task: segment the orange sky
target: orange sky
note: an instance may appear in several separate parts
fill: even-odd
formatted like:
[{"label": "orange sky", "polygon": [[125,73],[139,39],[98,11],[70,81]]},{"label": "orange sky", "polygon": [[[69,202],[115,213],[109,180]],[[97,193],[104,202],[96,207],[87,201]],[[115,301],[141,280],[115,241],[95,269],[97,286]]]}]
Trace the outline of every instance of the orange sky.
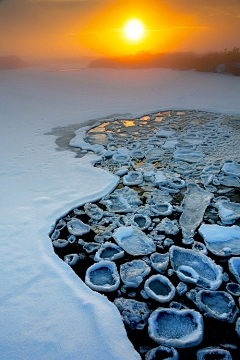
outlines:
[{"label": "orange sky", "polygon": [[[75,57],[87,55],[102,56],[112,56],[121,55],[143,51],[149,51],[156,53],[167,51],[192,51],[201,52],[217,50],[231,49],[235,46],[240,48],[240,0],[234,0],[143,0],[121,0],[117,1],[105,0],[0,0],[0,55],[15,54],[24,58],[65,57]],[[141,18],[147,31],[142,41],[135,43],[128,42],[122,31],[124,24],[131,16]]]}]

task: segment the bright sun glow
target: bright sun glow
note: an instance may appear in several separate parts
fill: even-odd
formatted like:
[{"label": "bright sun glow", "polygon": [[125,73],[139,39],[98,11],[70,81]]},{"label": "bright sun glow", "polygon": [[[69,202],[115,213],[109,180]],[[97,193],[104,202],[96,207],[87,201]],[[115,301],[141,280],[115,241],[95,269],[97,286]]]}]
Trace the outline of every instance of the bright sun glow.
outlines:
[{"label": "bright sun glow", "polygon": [[144,28],[143,23],[139,20],[129,20],[126,24],[124,30],[125,34],[129,40],[137,40],[141,39],[144,33]]}]

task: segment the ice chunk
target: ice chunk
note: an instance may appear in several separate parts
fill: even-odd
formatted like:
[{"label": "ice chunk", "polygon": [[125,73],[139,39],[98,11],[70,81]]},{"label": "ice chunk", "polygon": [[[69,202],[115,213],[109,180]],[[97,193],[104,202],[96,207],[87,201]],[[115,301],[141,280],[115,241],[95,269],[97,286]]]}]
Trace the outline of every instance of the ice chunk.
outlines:
[{"label": "ice chunk", "polygon": [[185,348],[195,346],[201,343],[203,336],[203,320],[202,316],[199,312],[192,310],[181,310],[171,309],[159,308],[153,312],[149,318],[149,326],[148,328],[149,332],[149,336],[155,341],[163,345],[176,347],[179,348]]},{"label": "ice chunk", "polygon": [[140,171],[144,173],[149,172],[151,172],[155,170],[155,169],[154,165],[148,162],[144,162],[144,163],[137,165],[135,165],[133,164],[134,169]]},{"label": "ice chunk", "polygon": [[222,170],[226,175],[237,177],[240,177],[240,163],[228,162],[227,162],[223,165]]},{"label": "ice chunk", "polygon": [[195,233],[196,228],[198,227],[202,220],[206,209],[210,202],[213,196],[212,194],[205,190],[201,189],[198,185],[193,183],[189,183],[184,199],[182,204],[183,212],[180,218],[180,224],[182,229],[183,237],[187,239],[193,237]]},{"label": "ice chunk", "polygon": [[64,257],[64,263],[65,261],[68,265],[72,266],[75,265],[78,261],[79,260],[79,256],[76,254],[69,254],[65,256]]},{"label": "ice chunk", "polygon": [[161,128],[159,129],[155,132],[155,134],[158,138],[159,137],[167,138],[173,136],[175,133],[175,131],[170,129],[163,129]]},{"label": "ice chunk", "polygon": [[114,194],[114,193],[101,200],[100,203],[106,206],[108,211],[110,212],[114,212],[123,213],[132,212],[133,210],[131,206],[125,198],[120,195]]},{"label": "ice chunk", "polygon": [[112,157],[112,161],[115,163],[125,163],[130,161],[130,157],[129,154],[120,152],[116,152],[118,153],[114,153]]},{"label": "ice chunk", "polygon": [[233,282],[229,283],[226,285],[226,289],[231,295],[236,296],[240,296],[240,285],[236,283],[231,283]]},{"label": "ice chunk", "polygon": [[113,243],[109,242],[105,242],[105,243],[101,245],[100,249],[96,252],[94,259],[96,261],[108,260],[113,261],[123,257],[124,256],[124,252],[120,247]]},{"label": "ice chunk", "polygon": [[148,318],[151,312],[148,308],[147,304],[131,299],[119,298],[114,299],[114,303],[117,307],[122,316],[123,320],[123,322],[133,330],[142,330],[145,326],[147,323]]},{"label": "ice chunk", "polygon": [[158,215],[165,216],[171,215],[173,210],[173,206],[169,203],[165,202],[166,203],[156,204],[151,206],[152,211],[156,214]]},{"label": "ice chunk", "polygon": [[143,232],[130,226],[126,227],[120,227],[114,231],[113,235],[114,239],[120,247],[124,249],[128,254],[135,256],[142,255],[146,255],[151,253],[155,251],[156,247],[152,239],[149,237]]},{"label": "ice chunk", "polygon": [[170,220],[170,219],[166,217],[167,218],[163,218],[161,222],[156,226],[155,230],[162,232],[160,231],[167,233],[165,234],[170,234],[175,235],[179,232],[179,228],[177,220]]},{"label": "ice chunk", "polygon": [[89,232],[90,230],[90,226],[82,222],[81,220],[77,219],[72,219],[67,223],[67,227],[70,234],[78,236],[81,236]]},{"label": "ice chunk", "polygon": [[91,218],[95,220],[101,220],[101,219],[103,216],[103,210],[100,208],[95,204],[90,203],[86,203],[84,206],[84,210],[87,215]]},{"label": "ice chunk", "polygon": [[184,161],[190,163],[195,163],[199,162],[203,159],[203,155],[201,152],[192,150],[192,149],[179,149],[174,152],[174,159],[178,161]]},{"label": "ice chunk", "polygon": [[140,149],[134,149],[130,152],[130,156],[133,158],[138,159],[143,159],[145,156],[144,152]]},{"label": "ice chunk", "polygon": [[52,242],[53,246],[57,248],[61,248],[65,247],[70,243],[66,240],[64,239],[59,239],[55,240]]},{"label": "ice chunk", "polygon": [[167,176],[166,176],[164,171],[160,170],[158,171],[156,171],[155,176],[155,185],[157,186],[161,185],[165,185],[168,181],[168,180]]},{"label": "ice chunk", "polygon": [[161,160],[163,154],[163,150],[159,148],[155,148],[147,150],[145,154],[146,162],[148,162],[152,163],[157,162]]},{"label": "ice chunk", "polygon": [[141,230],[144,230],[148,228],[151,224],[151,220],[150,216],[143,214],[134,214],[131,219],[131,224],[132,226],[137,228]]},{"label": "ice chunk", "polygon": [[142,183],[143,181],[143,177],[141,172],[137,171],[132,171],[123,177],[123,184],[128,186],[131,185],[138,185]]},{"label": "ice chunk", "polygon": [[239,284],[240,284],[240,257],[234,257],[230,259],[229,259],[228,263],[229,267],[229,271],[234,275]]},{"label": "ice chunk", "polygon": [[179,296],[181,296],[185,294],[188,290],[188,288],[186,284],[182,282],[179,282],[179,283],[176,288],[176,291]]},{"label": "ice chunk", "polygon": [[227,321],[231,323],[234,322],[239,312],[231,295],[226,292],[222,291],[216,291],[200,290],[196,296],[196,304],[203,315],[217,319],[223,321]]},{"label": "ice chunk", "polygon": [[144,289],[148,296],[159,302],[163,303],[171,301],[175,295],[175,288],[168,278],[163,275],[157,274],[158,275],[153,275],[148,279],[146,281],[144,285]]},{"label": "ice chunk", "polygon": [[128,287],[132,287],[137,288],[142,282],[146,276],[150,273],[151,269],[143,260],[133,260],[133,261],[125,263],[120,266],[120,276],[124,284]]},{"label": "ice chunk", "polygon": [[228,187],[233,187],[240,188],[240,179],[237,177],[227,176],[223,176],[219,178],[219,180],[220,184]]},{"label": "ice chunk", "polygon": [[96,291],[109,292],[115,291],[119,286],[120,282],[120,278],[118,273],[117,268],[115,263],[110,261],[102,261],[94,264],[87,269],[85,279],[85,283],[92,289]]},{"label": "ice chunk", "polygon": [[192,248],[193,250],[201,252],[206,255],[207,254],[207,250],[206,246],[203,243],[195,241],[194,242],[192,246]]},{"label": "ice chunk", "polygon": [[177,350],[172,347],[168,347],[160,345],[159,347],[152,349],[145,354],[145,360],[153,360],[160,359],[165,360],[178,360],[179,358],[179,356]]},{"label": "ice chunk", "polygon": [[221,219],[221,222],[225,225],[230,225],[234,223],[235,221],[236,220],[240,218],[240,204],[232,202],[224,201],[217,201],[215,205],[215,206],[218,210],[218,214]]},{"label": "ice chunk", "polygon": [[215,290],[219,288],[222,282],[222,268],[218,265],[216,265],[214,261],[205,255],[199,252],[192,250],[179,247],[173,245],[169,251],[171,264],[173,268],[176,272],[180,280],[185,282],[194,283],[199,286],[204,288],[209,289]]},{"label": "ice chunk", "polygon": [[202,224],[199,229],[199,233],[203,238],[206,245],[209,251],[216,255],[220,256],[233,255],[240,255],[240,227],[235,225],[228,227],[221,226],[214,224],[213,225],[209,224]]},{"label": "ice chunk", "polygon": [[232,357],[229,351],[220,348],[214,347],[210,347],[202,349],[201,349],[197,351],[196,356],[197,354],[197,360],[214,360],[218,359],[225,360],[232,360]]},{"label": "ice chunk", "polygon": [[166,270],[168,266],[169,262],[169,253],[164,254],[156,253],[158,252],[151,254],[150,258],[151,264],[151,265],[153,268],[155,270],[160,273],[164,273]]}]

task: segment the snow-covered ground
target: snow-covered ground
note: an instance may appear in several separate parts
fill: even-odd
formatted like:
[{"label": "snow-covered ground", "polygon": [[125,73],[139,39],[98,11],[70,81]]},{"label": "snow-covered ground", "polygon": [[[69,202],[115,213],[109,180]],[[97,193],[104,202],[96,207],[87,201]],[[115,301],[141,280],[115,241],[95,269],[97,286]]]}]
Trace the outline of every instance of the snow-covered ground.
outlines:
[{"label": "snow-covered ground", "polygon": [[1,210],[1,233],[0,252],[1,256],[0,299],[0,356],[2,360],[35,359],[101,360],[110,359],[140,359],[126,336],[118,310],[103,296],[90,290],[74,273],[68,265],[64,263],[54,254],[48,234],[56,219],[74,207],[88,201],[100,198],[114,187],[117,181],[116,177],[98,168],[93,168],[90,162],[93,155],[75,159],[75,153],[68,150],[59,151],[55,142],[56,136],[46,135],[52,128],[83,123],[92,119],[108,117],[120,117],[124,114],[138,115],[165,109],[190,109],[205,110],[226,113],[240,113],[240,78],[231,76],[190,72],[182,72],[163,69],[137,70],[109,70],[87,69],[70,72],[49,72],[42,69],[0,71],[1,164],[0,168]]}]

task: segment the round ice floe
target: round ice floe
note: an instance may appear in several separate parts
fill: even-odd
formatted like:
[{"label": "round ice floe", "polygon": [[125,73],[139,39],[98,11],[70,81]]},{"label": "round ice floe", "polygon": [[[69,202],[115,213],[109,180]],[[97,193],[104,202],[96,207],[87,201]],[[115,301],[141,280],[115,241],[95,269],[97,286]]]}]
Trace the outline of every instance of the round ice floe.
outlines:
[{"label": "round ice floe", "polygon": [[119,298],[114,299],[114,303],[117,307],[122,316],[123,320],[123,322],[133,330],[142,330],[145,326],[147,323],[148,318],[151,312],[148,308],[147,304],[131,299]]},{"label": "round ice floe", "polygon": [[185,282],[193,283],[204,288],[209,289],[215,290],[219,288],[222,282],[222,268],[218,265],[209,257],[199,252],[192,250],[179,247],[172,245],[169,251],[171,264],[179,279]]},{"label": "round ice floe", "polygon": [[154,213],[158,215],[165,216],[171,215],[173,210],[173,208],[171,204],[166,202],[165,203],[152,205],[151,208]]},{"label": "round ice floe", "polygon": [[92,289],[98,291],[106,292],[110,292],[114,291],[119,287],[120,281],[120,280],[116,265],[114,262],[108,261],[103,261],[94,264],[88,268],[86,274],[85,279],[85,283]]},{"label": "round ice floe", "polygon": [[151,163],[160,161],[162,157],[163,153],[163,150],[159,148],[152,148],[154,149],[150,149],[146,151],[145,155],[146,161]]},{"label": "round ice floe", "polygon": [[98,262],[104,260],[109,260],[113,261],[123,257],[124,256],[124,252],[120,247],[113,243],[109,242],[105,242],[105,243],[101,245],[100,249],[96,252],[94,259],[94,260]]},{"label": "round ice floe", "polygon": [[188,290],[188,288],[186,284],[182,282],[179,282],[179,283],[176,288],[176,291],[179,296],[183,296]]},{"label": "round ice floe", "polygon": [[168,278],[162,275],[159,274],[151,276],[149,279],[147,279],[144,285],[144,289],[148,295],[150,297],[157,301],[162,303],[171,301],[175,295],[175,288]]},{"label": "round ice floe", "polygon": [[150,216],[143,214],[134,214],[131,219],[131,224],[132,226],[137,228],[141,230],[144,230],[148,228],[151,224],[151,220]]},{"label": "round ice floe", "polygon": [[220,348],[214,347],[208,347],[210,348],[205,348],[197,351],[196,356],[197,354],[197,360],[214,360],[218,359],[225,360],[232,360],[232,357],[229,351]]},{"label": "round ice floe", "polygon": [[168,266],[169,262],[169,253],[164,254],[156,253],[158,252],[151,254],[150,258],[151,264],[151,265],[156,271],[160,273],[164,273],[166,270]]},{"label": "round ice floe", "polygon": [[129,161],[130,161],[130,156],[128,154],[120,153],[115,153],[114,155],[113,153],[112,160],[113,162],[118,163],[125,163]]},{"label": "round ice floe", "polygon": [[144,173],[147,172],[151,172],[155,170],[155,166],[153,164],[146,162],[143,163],[139,165],[138,166],[133,164],[133,168],[138,171],[140,171]]},{"label": "round ice floe", "polygon": [[206,255],[207,254],[207,250],[206,246],[203,243],[195,241],[194,242],[192,246],[192,248],[193,250],[201,252]]},{"label": "round ice floe", "polygon": [[239,284],[240,284],[240,257],[235,257],[231,258],[228,262],[230,272],[234,275]]},{"label": "round ice floe", "polygon": [[141,172],[137,171],[132,171],[123,177],[123,184],[128,186],[133,185],[138,185],[142,183],[143,181],[143,177]]},{"label": "round ice floe", "polygon": [[143,232],[130,226],[126,227],[120,227],[114,231],[113,235],[114,239],[120,247],[124,249],[128,254],[135,256],[142,255],[146,255],[151,253],[155,251],[156,247],[152,239],[149,237]]},{"label": "round ice floe", "polygon": [[203,155],[201,152],[192,150],[192,149],[187,150],[183,149],[179,149],[174,152],[174,159],[178,161],[184,161],[190,163],[194,163],[199,162],[203,159]]},{"label": "round ice floe", "polygon": [[144,152],[140,149],[134,149],[130,152],[130,156],[133,158],[138,159],[143,159],[145,155]]},{"label": "round ice floe", "polygon": [[90,230],[90,226],[82,222],[81,220],[77,219],[72,219],[67,223],[67,227],[70,234],[78,236],[82,236],[84,234],[89,232]]},{"label": "round ice floe", "polygon": [[196,296],[196,304],[201,312],[206,316],[215,318],[222,321],[234,322],[239,311],[236,306],[234,300],[231,295],[226,292],[222,291],[216,291],[200,290]]},{"label": "round ice floe", "polygon": [[240,177],[240,163],[228,162],[227,162],[223,165],[222,170],[226,175],[232,176],[239,177]]},{"label": "round ice floe", "polygon": [[91,218],[95,220],[101,220],[101,219],[103,216],[103,210],[100,208],[95,204],[90,203],[86,203],[84,206],[85,213]]},{"label": "round ice floe", "polygon": [[150,315],[149,320],[149,328],[148,326],[149,336],[155,341],[163,345],[176,347],[179,348],[185,348],[189,347],[196,346],[202,342],[203,336],[203,320],[202,316],[199,312],[192,310],[181,310],[171,309],[159,308]]},{"label": "round ice floe", "polygon": [[146,276],[150,273],[151,269],[143,260],[133,260],[133,261],[125,263],[120,266],[120,276],[123,282],[126,286],[131,287],[137,288],[142,282]]},{"label": "round ice floe", "polygon": [[240,296],[240,285],[236,283],[229,283],[226,285],[226,289],[231,295],[236,296]]},{"label": "round ice floe", "polygon": [[72,266],[75,265],[78,261],[79,260],[79,256],[76,254],[69,254],[65,256],[64,257],[64,263],[65,261],[68,265]]},{"label": "round ice floe", "polygon": [[63,239],[58,239],[53,241],[52,242],[53,246],[57,248],[61,248],[66,247],[69,243],[67,240]]},{"label": "round ice floe", "polygon": [[184,188],[185,186],[185,181],[179,178],[175,178],[171,180],[169,184],[172,187],[178,189]]},{"label": "round ice floe", "polygon": [[231,226],[231,227],[207,224],[202,224],[199,229],[199,233],[203,238],[209,251],[216,255],[220,256],[233,255],[240,255],[240,227],[235,225]]},{"label": "round ice floe", "polygon": [[179,358],[179,356],[177,350],[172,347],[168,347],[160,345],[159,347],[152,349],[146,353],[145,358],[145,360],[154,360],[158,359],[173,360],[178,360]]}]

